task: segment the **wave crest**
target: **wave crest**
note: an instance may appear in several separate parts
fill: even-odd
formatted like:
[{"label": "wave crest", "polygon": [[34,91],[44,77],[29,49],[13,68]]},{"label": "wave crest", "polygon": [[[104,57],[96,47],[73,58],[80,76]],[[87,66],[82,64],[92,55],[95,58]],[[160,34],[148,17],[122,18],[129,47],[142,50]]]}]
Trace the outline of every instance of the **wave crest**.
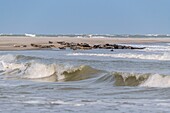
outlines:
[{"label": "wave crest", "polygon": [[[14,79],[25,79],[39,81],[57,82],[74,81],[84,80],[92,78],[96,77],[95,78],[90,80],[95,80],[94,83],[101,83],[114,84],[114,86],[129,86],[148,87],[170,87],[170,76],[168,75],[155,74],[147,73],[142,74],[138,73],[115,72],[111,74],[109,72],[98,70],[86,65],[75,66],[71,65],[67,65],[52,63],[51,64],[41,63],[35,60],[34,59],[33,61],[34,57],[30,57],[18,55],[1,55],[0,58],[0,77],[3,77],[9,79],[13,78]],[[16,60],[20,59],[18,60],[29,59],[25,61],[27,62],[19,62]],[[39,57],[35,57],[36,60]],[[103,76],[100,76],[104,74],[107,74]]]},{"label": "wave crest", "polygon": [[25,79],[41,81],[55,82],[58,81],[74,81],[83,80],[94,77],[98,73],[100,73],[100,71],[89,66],[84,65],[78,66],[67,65],[55,64],[49,64],[41,63],[34,61],[23,63],[9,62],[1,61],[0,64],[0,71],[1,69],[0,75],[8,75],[4,77],[10,78]]},{"label": "wave crest", "polygon": [[170,55],[169,53],[157,54],[153,54],[147,55],[143,54],[131,53],[126,53],[112,54],[103,54],[89,53],[72,53],[70,54],[66,54],[69,56],[92,56],[103,57],[107,57],[120,58],[124,58],[135,59],[139,59],[154,60],[170,60]]},{"label": "wave crest", "polygon": [[146,73],[148,74],[139,74],[127,73],[117,72],[113,74],[114,78],[115,82],[114,80],[114,85],[117,86],[132,86],[147,87],[170,87],[170,76],[168,75],[152,74]]},{"label": "wave crest", "polygon": [[25,33],[25,36],[30,37],[36,37],[36,35],[34,34],[29,34]]}]

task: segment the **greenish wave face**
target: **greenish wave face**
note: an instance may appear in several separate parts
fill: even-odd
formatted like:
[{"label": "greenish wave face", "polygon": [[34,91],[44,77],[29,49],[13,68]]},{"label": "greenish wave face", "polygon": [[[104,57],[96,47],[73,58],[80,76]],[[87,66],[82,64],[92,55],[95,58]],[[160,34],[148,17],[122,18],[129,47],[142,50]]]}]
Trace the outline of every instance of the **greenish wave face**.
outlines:
[{"label": "greenish wave face", "polygon": [[95,69],[89,66],[80,66],[78,69],[69,71],[64,71],[63,73],[64,77],[64,81],[76,81],[83,80],[95,77],[96,76],[100,73],[102,72],[102,71]]},{"label": "greenish wave face", "polygon": [[114,85],[115,84],[117,86],[138,86],[148,79],[149,75],[150,74],[137,74],[123,73],[116,72],[116,73],[113,74],[113,75],[115,79]]}]

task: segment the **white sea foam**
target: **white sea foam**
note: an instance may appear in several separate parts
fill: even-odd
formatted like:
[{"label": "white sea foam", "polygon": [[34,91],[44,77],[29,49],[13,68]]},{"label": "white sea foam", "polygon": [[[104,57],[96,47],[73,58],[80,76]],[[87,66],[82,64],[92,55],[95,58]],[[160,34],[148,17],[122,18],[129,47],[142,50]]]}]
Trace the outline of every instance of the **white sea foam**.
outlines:
[{"label": "white sea foam", "polygon": [[119,85],[123,86],[121,85],[128,86],[132,86],[147,87],[170,87],[170,76],[168,75],[155,74],[143,73],[129,73],[117,72],[113,74],[115,77],[115,79],[116,85],[120,86]]},{"label": "white sea foam", "polygon": [[130,53],[126,53],[112,54],[103,54],[89,53],[73,53],[69,54],[66,55],[70,56],[91,56],[106,57],[121,58],[126,58],[135,59],[139,59],[154,60],[170,60],[170,55],[169,53],[157,54],[152,54],[148,55],[144,54]]},{"label": "white sea foam", "polygon": [[15,61],[16,60],[16,56],[14,55],[8,54],[6,55],[1,55],[0,57],[0,61],[11,62]]},{"label": "white sea foam", "polygon": [[144,36],[155,36],[156,37],[160,35],[158,34],[147,34]]},{"label": "white sea foam", "polygon": [[38,100],[28,100],[30,101],[25,101],[22,103],[29,104],[40,104],[44,105],[42,104],[49,105],[66,105],[79,107],[80,106],[84,106],[84,104],[79,102],[80,103],[76,102],[68,102],[60,100],[52,101]]},{"label": "white sea foam", "polygon": [[150,75],[148,79],[141,84],[140,86],[145,87],[170,87],[170,76],[165,76],[157,74],[152,74],[154,75]]},{"label": "white sea foam", "polygon": [[24,68],[26,66],[23,64],[11,63],[7,63],[2,61],[0,62],[1,66],[1,69],[5,70],[9,70],[20,69]]},{"label": "white sea foam", "polygon": [[67,71],[68,73],[77,69],[77,68],[74,67],[70,65],[63,65],[51,64],[47,64],[32,62],[25,72],[25,77],[31,79],[37,79],[52,76],[50,75],[56,74],[54,75],[58,77],[56,77],[58,81],[61,81],[65,79],[65,76],[63,74],[64,71]]},{"label": "white sea foam", "polygon": [[157,51],[162,52],[160,51],[164,52],[167,51],[165,52],[169,52],[170,50],[170,46],[151,46],[147,47],[144,51]]},{"label": "white sea foam", "polygon": [[32,63],[25,72],[25,77],[32,79],[43,78],[43,77],[47,77],[55,73],[55,65],[51,64],[52,65],[47,65],[39,63]]},{"label": "white sea foam", "polygon": [[[34,79],[34,80],[38,79],[51,78],[50,80],[56,81],[64,81],[65,79],[65,77],[64,72],[69,73],[73,73],[82,69],[83,69],[83,66],[78,66],[76,67],[72,65],[68,65],[54,64],[50,64],[40,63],[36,61],[32,61],[24,63],[19,62],[18,64],[17,60],[18,56],[12,55],[4,55],[0,56],[0,71],[4,71],[0,73],[2,74],[0,75],[19,75],[19,77],[29,79]],[[20,76],[21,75],[23,76]]]},{"label": "white sea foam", "polygon": [[140,51],[153,52],[170,52],[170,43],[166,43],[166,45],[146,45],[132,44],[121,44],[127,46],[140,47],[147,47],[144,49],[140,49],[136,51]]},{"label": "white sea foam", "polygon": [[25,33],[25,36],[30,37],[36,37],[36,35],[34,34],[29,34]]},{"label": "white sea foam", "polygon": [[5,55],[1,55],[0,58],[0,70],[6,70],[10,71],[15,69],[23,67],[19,64],[15,63],[14,63],[16,59],[16,56],[14,55],[9,54]]}]

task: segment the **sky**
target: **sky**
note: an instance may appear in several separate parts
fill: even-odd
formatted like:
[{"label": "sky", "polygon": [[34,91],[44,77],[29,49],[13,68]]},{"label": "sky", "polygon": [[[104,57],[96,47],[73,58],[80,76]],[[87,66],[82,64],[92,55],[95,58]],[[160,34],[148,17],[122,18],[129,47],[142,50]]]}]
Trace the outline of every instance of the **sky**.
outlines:
[{"label": "sky", "polygon": [[170,34],[170,0],[0,0],[0,33],[8,33],[21,34],[25,33],[46,34]]}]

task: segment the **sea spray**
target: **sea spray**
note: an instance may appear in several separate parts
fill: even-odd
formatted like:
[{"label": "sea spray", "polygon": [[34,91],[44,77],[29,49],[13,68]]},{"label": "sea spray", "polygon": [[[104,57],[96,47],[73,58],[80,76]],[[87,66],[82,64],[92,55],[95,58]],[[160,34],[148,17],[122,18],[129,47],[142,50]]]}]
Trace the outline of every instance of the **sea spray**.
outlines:
[{"label": "sea spray", "polygon": [[129,73],[119,72],[115,72],[113,73],[114,79],[114,85],[119,86],[131,86],[146,87],[170,87],[170,76],[168,75],[155,74],[149,73]]},{"label": "sea spray", "polygon": [[152,74],[154,75],[150,75],[148,79],[144,82],[141,84],[139,85],[142,87],[170,87],[170,76],[168,75]]}]

